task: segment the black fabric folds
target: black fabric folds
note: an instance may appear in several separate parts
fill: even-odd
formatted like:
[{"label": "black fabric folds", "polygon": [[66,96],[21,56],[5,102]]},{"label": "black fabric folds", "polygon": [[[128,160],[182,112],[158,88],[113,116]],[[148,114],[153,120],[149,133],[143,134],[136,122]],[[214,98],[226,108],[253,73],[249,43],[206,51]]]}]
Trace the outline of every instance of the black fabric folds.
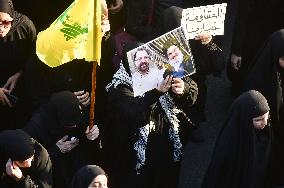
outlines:
[{"label": "black fabric folds", "polygon": [[68,91],[61,91],[63,92],[59,92],[52,95],[48,104],[48,109],[49,113],[54,113],[54,115],[60,123],[62,125],[71,125],[78,124],[82,122],[81,114],[79,106],[80,105],[79,101],[75,95],[72,92]]},{"label": "black fabric folds", "polygon": [[217,139],[211,162],[207,171],[203,184],[203,188],[241,188],[259,188],[264,186],[266,172],[267,172],[268,163],[270,155],[271,135],[270,127],[268,125],[262,130],[255,129],[253,125],[253,118],[263,115],[269,111],[269,107],[267,102],[263,95],[255,90],[246,92],[237,98],[233,103],[227,118]]},{"label": "black fabric folds", "polygon": [[[55,143],[65,135],[69,132],[76,132],[79,128],[81,131],[82,123],[82,115],[79,106],[79,101],[73,93],[69,91],[61,91],[63,92],[54,93],[49,100],[48,104],[42,106],[39,113],[33,115],[31,119],[24,129],[29,135],[38,140],[47,148],[48,148]],[[77,127],[67,129],[66,126],[73,126],[77,124]]]},{"label": "black fabric folds", "polygon": [[13,12],[14,12],[13,8],[13,4],[11,0],[0,0],[0,12],[3,12],[9,14],[12,18],[13,16]]},{"label": "black fabric folds", "polygon": [[272,166],[270,172],[270,178],[272,183],[271,187],[280,185],[284,185],[284,178],[282,171],[284,167],[284,153],[283,149],[284,137],[284,109],[283,98],[284,94],[283,92],[284,88],[283,83],[284,81],[283,76],[283,72],[284,68],[281,68],[279,62],[279,58],[284,57],[284,29],[282,29],[273,33],[267,40],[263,46],[259,51],[255,59],[247,77],[244,86],[244,90],[254,89],[260,91],[267,99],[271,109],[271,122],[273,134]]},{"label": "black fabric folds", "polygon": [[281,83],[280,74],[281,70],[279,64],[279,58],[284,56],[284,28],[272,34],[270,37],[259,51],[250,70],[245,82],[244,90],[254,89],[261,92],[267,99],[271,108],[271,112],[273,124],[276,125],[279,120],[280,116],[279,112],[281,104],[281,100],[283,100],[280,84]]}]

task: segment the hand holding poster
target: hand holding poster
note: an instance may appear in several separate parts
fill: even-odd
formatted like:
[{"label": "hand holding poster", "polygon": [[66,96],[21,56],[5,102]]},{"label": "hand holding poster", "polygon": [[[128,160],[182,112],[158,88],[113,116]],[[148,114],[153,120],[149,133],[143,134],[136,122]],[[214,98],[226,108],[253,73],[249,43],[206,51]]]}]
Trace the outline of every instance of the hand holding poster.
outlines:
[{"label": "hand holding poster", "polygon": [[128,61],[131,72],[133,84],[134,97],[143,95],[146,92],[157,87],[168,75],[172,75],[173,77],[180,78],[193,74],[195,71],[195,67],[193,62],[193,58],[191,52],[188,42],[185,38],[183,28],[179,27],[139,47],[127,52]]},{"label": "hand holding poster", "polygon": [[201,33],[206,32],[212,35],[223,35],[224,33],[224,25],[227,3],[222,3],[224,4],[217,4],[204,6],[196,7],[185,9],[183,10],[182,15],[181,26],[184,28],[185,32],[186,39],[192,39],[196,36]]}]

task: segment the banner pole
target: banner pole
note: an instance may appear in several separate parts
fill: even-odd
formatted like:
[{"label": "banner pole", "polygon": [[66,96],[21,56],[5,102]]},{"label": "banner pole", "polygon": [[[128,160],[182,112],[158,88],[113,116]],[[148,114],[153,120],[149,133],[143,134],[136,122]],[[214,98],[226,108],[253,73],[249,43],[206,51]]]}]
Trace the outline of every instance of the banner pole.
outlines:
[{"label": "banner pole", "polygon": [[101,7],[101,0],[91,0],[89,1],[94,1],[94,11],[93,30],[93,43],[94,41],[93,53],[95,60],[93,63],[92,70],[92,82],[91,97],[90,110],[89,115],[90,113],[89,123],[89,127],[91,130],[92,126],[93,128],[95,115],[94,112],[95,100],[96,80],[96,76],[97,66],[98,66],[100,62],[101,52],[101,42],[102,38],[101,33],[101,18],[102,14]]}]

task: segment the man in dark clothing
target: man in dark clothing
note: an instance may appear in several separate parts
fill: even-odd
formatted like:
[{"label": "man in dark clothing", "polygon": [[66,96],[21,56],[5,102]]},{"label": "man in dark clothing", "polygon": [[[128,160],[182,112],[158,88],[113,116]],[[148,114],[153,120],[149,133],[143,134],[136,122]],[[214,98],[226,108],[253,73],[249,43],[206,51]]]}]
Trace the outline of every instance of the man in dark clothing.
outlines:
[{"label": "man in dark clothing", "polygon": [[0,133],[0,150],[1,154],[0,161],[0,187],[15,188],[13,187],[22,188],[52,188],[52,165],[48,154],[46,150],[43,146],[33,139],[23,131],[18,129],[19,130],[5,130]]}]

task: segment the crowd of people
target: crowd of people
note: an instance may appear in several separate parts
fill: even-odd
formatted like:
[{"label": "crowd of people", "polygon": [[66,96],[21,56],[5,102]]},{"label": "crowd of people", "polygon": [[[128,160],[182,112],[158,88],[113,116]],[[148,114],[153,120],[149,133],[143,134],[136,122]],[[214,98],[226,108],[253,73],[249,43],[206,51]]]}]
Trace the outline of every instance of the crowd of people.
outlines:
[{"label": "crowd of people", "polygon": [[[179,44],[173,44],[163,49],[167,61],[166,65],[154,59],[148,49],[142,48],[144,44],[180,26],[183,9],[211,4],[222,3],[227,1],[163,0],[101,0],[102,12],[102,52],[101,64],[96,71],[96,96],[94,125],[89,126],[93,62],[76,59],[55,68],[50,68],[36,56],[36,43],[37,33],[46,29],[73,1],[21,0],[0,0],[0,133],[0,187],[54,188],[92,188],[177,188],[179,184],[179,176],[183,151],[188,141],[203,142],[204,138],[198,134],[199,125],[206,120],[205,107],[207,96],[206,77],[216,71],[212,66],[212,61],[220,61],[211,49],[222,48],[223,38],[205,32],[188,41],[194,61],[195,74],[187,75],[187,62]],[[284,101],[284,0],[265,1],[253,0],[239,0],[234,28],[230,58],[227,64],[227,75],[232,81],[232,94],[235,98],[219,133],[211,160],[202,183],[202,188],[271,188],[284,186]],[[133,55],[133,68],[126,53],[134,49],[138,49]],[[153,82],[149,83],[146,88],[142,85],[152,78],[159,78]],[[118,36],[128,36],[124,40],[116,40]]]}]

